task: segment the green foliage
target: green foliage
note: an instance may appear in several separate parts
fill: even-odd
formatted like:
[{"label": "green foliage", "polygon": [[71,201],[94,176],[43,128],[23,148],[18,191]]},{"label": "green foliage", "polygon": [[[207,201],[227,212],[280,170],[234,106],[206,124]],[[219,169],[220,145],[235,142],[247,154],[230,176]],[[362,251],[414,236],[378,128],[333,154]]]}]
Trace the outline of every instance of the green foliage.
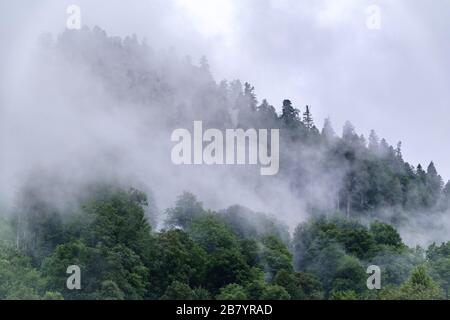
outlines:
[{"label": "green foliage", "polygon": [[204,284],[212,293],[216,293],[221,288],[231,283],[243,284],[251,280],[251,269],[245,261],[244,256],[236,249],[219,249],[209,257],[209,259],[205,278],[208,282]]},{"label": "green foliage", "polygon": [[42,299],[45,295],[46,283],[40,272],[31,266],[30,259],[9,246],[0,245],[0,300],[4,299],[15,300],[24,299],[31,300]]},{"label": "green foliage", "polygon": [[115,282],[111,280],[106,280],[101,283],[100,289],[99,289],[96,297],[97,299],[106,300],[123,300],[125,296],[123,292]]},{"label": "green foliage", "polygon": [[106,187],[101,187],[94,195],[84,206],[83,218],[90,222],[87,228],[82,230],[81,236],[90,246],[94,247],[100,243],[107,248],[111,248],[119,244],[126,246],[139,254],[143,253],[144,249],[150,238],[150,226],[147,221],[143,207],[147,204],[139,197],[136,196],[136,190],[133,189],[128,192],[118,189]]},{"label": "green foliage", "polygon": [[322,299],[322,286],[320,282],[314,275],[302,272],[290,272],[284,269],[279,271],[274,279],[273,283],[281,286],[285,288],[293,300],[301,300]]},{"label": "green foliage", "polygon": [[292,262],[292,255],[289,251],[285,244],[279,239],[274,236],[267,236],[262,239],[263,248],[262,253],[262,262],[268,272],[270,277],[274,276],[281,270],[293,271]]},{"label": "green foliage", "polygon": [[258,213],[242,206],[234,205],[219,213],[226,223],[238,237],[248,239],[253,239],[270,235],[272,235],[282,240],[286,244],[288,244],[290,240],[290,235],[287,226],[273,218],[262,213]]},{"label": "green foliage", "polygon": [[193,300],[194,298],[194,293],[192,289],[186,284],[178,281],[173,281],[167,288],[164,294],[161,298],[161,300]]},{"label": "green foliage", "polygon": [[57,292],[46,292],[43,298],[43,300],[64,300],[64,298],[61,293]]},{"label": "green foliage", "polygon": [[288,292],[285,288],[279,285],[267,285],[262,294],[260,299],[263,300],[289,300],[292,298],[291,297]]},{"label": "green foliage", "polygon": [[194,300],[212,300],[211,295],[209,291],[201,287],[200,287],[193,289],[193,294]]},{"label": "green foliage", "polygon": [[[237,205],[217,213],[206,211],[193,194],[185,191],[167,211],[166,230],[152,231],[147,213],[155,208],[152,198],[137,189],[126,190],[108,185],[87,186],[77,192],[75,205],[68,204],[57,190],[62,186],[53,179],[30,179],[20,196],[17,207],[11,213],[11,221],[0,216],[0,298],[60,299],[205,299],[218,296],[245,296],[252,299],[353,299],[366,297],[364,282],[366,265],[377,264],[382,268],[382,281],[386,286],[379,295],[385,298],[440,298],[440,285],[449,297],[449,243],[429,246],[425,262],[420,252],[406,247],[395,229],[403,220],[429,213],[444,212],[450,208],[450,181],[445,187],[432,161],[425,170],[421,165],[414,167],[403,160],[400,143],[394,148],[372,131],[367,142],[349,121],[345,123],[341,136],[336,135],[328,118],[321,133],[316,128],[310,106],[300,111],[289,99],[283,100],[281,115],[264,99],[259,105],[253,85],[239,81],[215,83],[205,58],[198,66],[183,62],[183,68],[171,68],[182,63],[174,58],[154,59],[148,46],[131,37],[118,42],[96,27],[93,31],[85,28],[79,32],[64,32],[46,56],[64,58],[83,63],[98,76],[113,97],[133,106],[138,100],[161,109],[153,110],[165,115],[160,120],[173,127],[184,127],[186,120],[203,119],[209,127],[221,128],[230,126],[229,110],[239,110],[238,127],[280,129],[280,178],[294,196],[302,200],[309,214],[317,218],[298,225],[291,241],[288,227],[272,218]],[[82,272],[82,291],[68,291],[65,286],[67,265],[80,265]],[[189,93],[178,106],[169,110],[167,103],[180,95],[174,89],[180,80],[189,84]],[[114,57],[121,57],[137,63],[117,63]],[[416,266],[427,265],[430,275]],[[78,46],[85,41],[96,43],[90,46]],[[316,189],[326,191],[317,198]],[[375,217],[393,225],[377,221],[372,222]],[[369,228],[357,221],[371,223]]]},{"label": "green foliage", "polygon": [[260,279],[256,279],[249,283],[248,283],[245,289],[246,290],[246,294],[249,300],[260,300],[263,294],[266,287],[266,284],[264,280]]},{"label": "green foliage", "polygon": [[446,298],[449,299],[450,297],[450,242],[442,243],[440,247],[433,243],[428,249],[426,254],[431,276],[443,289],[445,293]]},{"label": "green foliage", "polygon": [[332,286],[333,288],[333,292],[346,292],[351,291],[360,294],[366,289],[366,282],[367,276],[363,267],[358,259],[354,257],[350,256],[344,256],[339,262],[334,278]]},{"label": "green foliage", "polygon": [[[45,250],[38,249],[36,254],[28,254],[31,246],[26,243],[19,251],[0,243],[0,299],[92,299],[113,300],[134,299],[243,300],[328,299],[345,300],[374,298],[387,299],[439,299],[448,296],[449,244],[431,245],[423,259],[423,251],[406,248],[394,227],[378,221],[373,222],[369,228],[353,220],[338,217],[313,219],[298,226],[291,242],[284,232],[284,227],[265,217],[246,221],[243,208],[236,207],[217,213],[200,210],[201,205],[192,195],[185,193],[179,199],[172,216],[178,219],[171,229],[152,232],[144,212],[144,207],[150,205],[144,193],[134,189],[127,191],[117,188],[101,186],[90,189],[90,195],[82,199],[81,209],[62,221],[58,212],[53,212],[53,216],[58,222],[52,222],[48,215],[34,232],[42,240]],[[365,269],[370,263],[381,266],[383,291],[377,293],[367,291]],[[82,291],[66,289],[67,269],[69,265],[78,265],[81,270]],[[46,233],[55,231],[54,225],[64,235],[53,238]],[[429,275],[423,267],[419,264],[427,264]],[[32,264],[41,260],[40,266]],[[37,206],[39,212],[43,207]]]},{"label": "green foliage", "polygon": [[256,266],[260,265],[261,261],[260,254],[260,248],[259,244],[256,240],[252,240],[242,239],[244,240],[240,240],[240,246],[245,259],[247,264],[250,266]]},{"label": "green foliage", "polygon": [[200,216],[205,213],[203,208],[202,203],[198,202],[196,197],[191,193],[187,192],[183,192],[183,194],[177,198],[175,207],[171,208],[166,211],[167,217],[166,224],[170,227],[177,227],[186,228],[190,227],[193,221]]},{"label": "green foliage", "polygon": [[238,240],[236,236],[220,217],[212,214],[208,214],[198,218],[199,219],[194,220],[188,232],[194,241],[198,244],[208,253],[214,253],[218,248],[226,249],[230,249],[238,247]]},{"label": "green foliage", "polygon": [[358,295],[355,291],[351,290],[347,290],[343,291],[333,291],[330,297],[330,300],[358,300]]},{"label": "green foliage", "polygon": [[413,269],[417,266],[425,262],[423,257],[423,253],[419,250],[415,250],[407,248],[400,251],[388,249],[380,252],[377,256],[372,259],[370,264],[376,265],[381,268],[382,284],[383,286],[388,285],[392,285],[397,286],[405,282],[409,277]]},{"label": "green foliage", "polygon": [[364,272],[368,265],[374,264],[380,266],[382,270],[382,285],[399,285],[407,280],[412,269],[423,261],[420,253],[407,248],[402,242],[400,237],[395,229],[387,224],[376,221],[371,224],[370,229],[356,222],[335,218],[327,219],[321,218],[299,225],[294,234],[293,243],[296,269],[312,273],[319,278],[323,286],[325,297],[331,297],[337,293],[353,292],[358,297],[368,296],[366,285],[367,274]]},{"label": "green foliage", "polygon": [[[313,264],[320,252],[324,250],[331,254],[333,250],[337,251],[341,250],[347,254],[353,255],[360,259],[367,259],[374,256],[377,249],[376,244],[372,236],[366,228],[357,222],[345,220],[340,218],[334,218],[329,220],[321,218],[322,219],[314,220],[309,224],[302,224],[298,226],[294,233],[294,240],[293,238],[296,268],[300,270],[307,269],[309,264]],[[334,249],[327,249],[327,247],[334,247]]]},{"label": "green foliage", "polygon": [[302,288],[304,296],[298,298],[305,299],[313,299],[315,300],[322,299],[323,295],[323,290],[322,285],[318,278],[312,274],[303,272],[295,272],[295,282],[298,286]]},{"label": "green foliage", "polygon": [[397,232],[393,226],[378,221],[374,221],[370,226],[370,232],[375,242],[379,245],[390,246],[394,248],[403,248],[404,246],[401,238],[398,232]]},{"label": "green foliage", "polygon": [[380,292],[380,298],[388,300],[432,300],[443,299],[444,295],[442,290],[432,279],[428,274],[425,267],[421,266],[414,269],[409,280],[399,287],[388,287]]},{"label": "green foliage", "polygon": [[[100,250],[97,248],[90,248],[80,241],[74,241],[76,242],[58,245],[52,255],[45,259],[42,265],[42,273],[48,280],[48,288],[53,291],[60,291],[66,299],[74,299],[93,298],[93,292],[99,288],[99,282],[98,275],[101,274],[102,266],[99,262],[103,263]],[[67,275],[66,270],[69,265],[78,265],[83,275],[82,282],[84,290],[80,294],[78,290],[71,291],[67,289],[66,285]],[[92,294],[83,293],[88,292]]]},{"label": "green foliage", "polygon": [[[128,192],[119,189],[102,186],[94,189],[92,195],[85,203],[82,210],[67,227],[68,233],[72,237],[65,242],[57,245],[53,253],[44,260],[42,266],[43,274],[47,276],[51,290],[60,291],[66,299],[141,299],[146,295],[149,270],[144,263],[148,261],[147,253],[153,242],[150,232],[150,227],[146,220],[143,208],[147,203],[144,195],[133,189]],[[82,271],[83,290],[68,290],[65,282],[67,278],[66,270],[69,265],[78,265]],[[80,220],[85,221],[81,226]]]},{"label": "green foliage", "polygon": [[216,297],[217,300],[246,300],[247,296],[246,292],[243,287],[237,284],[230,284],[222,288],[221,288],[219,293]]},{"label": "green foliage", "polygon": [[196,243],[192,240],[188,234],[181,230],[171,230],[167,231],[163,231],[156,236],[155,243],[155,249],[150,261],[150,275],[149,279],[151,291],[150,298],[156,298],[162,295],[168,286],[175,281],[183,283],[189,283],[195,286],[200,286],[203,282],[205,275],[208,258],[206,252]]},{"label": "green foliage", "polygon": [[4,217],[0,214],[0,245],[11,244],[13,244],[15,239],[14,232],[13,228],[9,220],[11,220]]}]

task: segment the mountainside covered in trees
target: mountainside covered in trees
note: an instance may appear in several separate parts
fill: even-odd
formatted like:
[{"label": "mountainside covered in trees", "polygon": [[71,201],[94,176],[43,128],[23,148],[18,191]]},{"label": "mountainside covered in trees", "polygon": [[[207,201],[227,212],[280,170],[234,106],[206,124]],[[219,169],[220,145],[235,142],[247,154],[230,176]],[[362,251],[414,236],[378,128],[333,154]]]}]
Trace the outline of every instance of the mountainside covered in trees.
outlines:
[{"label": "mountainside covered in trees", "polygon": [[[450,242],[412,249],[404,244],[397,228],[414,232],[419,221],[431,240],[436,235],[448,236],[449,225],[450,183],[444,184],[432,162],[425,169],[420,165],[415,167],[404,161],[400,142],[394,148],[372,131],[368,139],[357,134],[352,124],[346,122],[341,135],[336,134],[329,119],[318,130],[310,107],[296,108],[288,99],[283,100],[280,113],[266,100],[258,101],[253,86],[236,81],[215,83],[205,57],[198,66],[188,58],[179,58],[174,51],[156,52],[135,37],[119,38],[109,37],[100,28],[66,31],[54,42],[50,36],[43,36],[33,71],[22,86],[29,89],[27,98],[17,99],[18,110],[6,114],[21,124],[31,118],[24,132],[48,143],[32,147],[26,165],[11,163],[11,196],[2,198],[0,229],[0,298],[97,299],[382,299],[447,298],[450,278]],[[231,114],[238,114],[237,126],[243,128],[280,128],[280,172],[275,177],[261,177],[254,168],[176,167],[170,161],[170,132],[177,128],[191,128],[193,120],[202,120],[204,127],[223,129],[235,127]],[[69,291],[65,288],[66,268],[74,263],[82,268],[82,290]],[[383,290],[371,291],[366,288],[366,267],[372,264],[382,267]],[[215,209],[207,210],[190,191],[194,193]],[[164,211],[160,204],[167,206],[180,194],[174,206]],[[16,148],[23,147],[29,140],[17,140]]]},{"label": "mountainside covered in trees", "polygon": [[[30,199],[31,211],[25,216],[15,216],[8,220],[1,220],[2,238],[0,245],[0,299],[224,299],[260,299],[264,300],[283,299],[444,299],[449,297],[450,242],[431,246],[427,249],[406,247],[395,228],[375,220],[367,227],[355,221],[340,217],[312,219],[297,226],[292,237],[288,232],[287,227],[274,219],[239,206],[234,206],[220,212],[206,211],[193,194],[185,193],[179,197],[174,207],[166,211],[165,228],[159,231],[152,229],[144,209],[149,203],[144,193],[133,189],[126,191],[112,187],[98,185],[90,190],[90,196],[82,200],[79,209],[64,218],[64,213],[53,210],[49,204]],[[382,269],[382,290],[371,291],[366,288],[366,267],[375,264]],[[76,264],[82,269],[81,290],[66,289],[67,267]],[[18,240],[19,229],[24,237]],[[21,226],[27,224],[26,232]]]},{"label": "mountainside covered in trees", "polygon": [[[322,130],[314,123],[311,107],[297,108],[288,100],[283,101],[280,114],[265,100],[259,103],[253,87],[247,83],[243,84],[238,80],[216,83],[210,73],[206,58],[202,58],[199,67],[192,63],[189,57],[179,58],[173,49],[167,52],[157,53],[145,43],[140,43],[135,36],[124,39],[108,37],[105,32],[96,27],[92,32],[87,29],[77,32],[66,31],[55,43],[49,37],[43,37],[42,64],[51,71],[60,66],[70,68],[67,72],[84,69],[82,76],[89,75],[89,83],[95,83],[107,97],[107,107],[114,111],[114,107],[126,108],[126,112],[137,113],[158,130],[171,132],[175,128],[191,128],[193,120],[202,120],[205,128],[234,128],[231,116],[233,110],[237,112],[238,128],[281,128],[280,173],[275,179],[259,178],[248,168],[244,179],[236,178],[241,185],[249,184],[252,191],[258,186],[281,181],[289,192],[289,197],[301,199],[307,212],[330,213],[340,210],[350,217],[387,215],[392,223],[406,218],[413,213],[429,213],[447,210],[450,197],[450,183],[444,184],[433,163],[414,166],[403,160],[400,141],[394,148],[372,131],[368,138],[358,134],[350,122],[346,122],[341,135],[336,134],[330,120],[326,119]],[[66,78],[67,83],[65,89],[81,85]],[[89,100],[80,104],[95,103]]]}]

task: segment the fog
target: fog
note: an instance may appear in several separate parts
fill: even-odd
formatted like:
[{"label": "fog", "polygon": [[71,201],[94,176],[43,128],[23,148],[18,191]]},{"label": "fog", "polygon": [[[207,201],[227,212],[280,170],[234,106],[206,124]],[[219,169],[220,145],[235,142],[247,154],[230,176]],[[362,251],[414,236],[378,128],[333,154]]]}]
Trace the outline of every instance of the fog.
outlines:
[{"label": "fog", "polygon": [[[258,176],[256,167],[176,167],[170,161],[172,122],[173,114],[161,114],[162,103],[146,108],[150,103],[119,98],[114,93],[122,78],[111,69],[113,81],[107,84],[82,62],[70,63],[61,55],[41,48],[43,33],[50,32],[54,41],[65,29],[68,4],[78,4],[81,9],[82,24],[91,28],[98,25],[110,36],[125,36],[136,34],[139,41],[148,43],[155,55],[151,62],[138,55],[130,64],[151,64],[169,59],[180,63],[164,71],[177,89],[170,107],[192,102],[190,88],[183,79],[187,72],[182,65],[185,56],[190,55],[195,66],[203,54],[208,57],[212,75],[216,81],[240,79],[255,86],[258,100],[265,98],[279,110],[283,99],[290,98],[299,109],[310,104],[318,127],[328,115],[338,132],[346,120],[351,120],[358,132],[367,135],[372,128],[392,144],[403,140],[405,160],[413,164],[435,162],[444,179],[450,177],[447,142],[450,138],[450,127],[446,124],[450,95],[447,85],[450,79],[450,47],[448,40],[450,4],[443,0],[429,4],[424,1],[341,1],[338,7],[334,1],[213,0],[135,1],[49,1],[0,3],[0,40],[3,45],[0,53],[1,161],[1,180],[0,191],[3,203],[12,207],[22,187],[38,174],[57,178],[66,187],[55,191],[62,199],[86,183],[108,178],[153,193],[160,210],[170,206],[184,189],[196,193],[208,208],[220,209],[235,203],[275,215],[293,226],[307,217],[304,200],[292,194],[290,184],[280,177],[266,178]],[[323,175],[311,188],[308,196],[330,205],[330,190],[339,189],[341,176]],[[381,8],[381,30],[371,30],[366,27],[366,8],[373,3]],[[415,238],[411,235],[419,229],[407,226],[403,234],[409,244],[431,242],[426,236]],[[220,118],[214,107],[206,117],[211,119]],[[313,149],[304,152],[316,158],[321,151]],[[311,175],[321,173],[311,164]],[[442,218],[443,226],[448,226],[448,219]],[[111,61],[119,61],[120,57],[110,56]],[[80,41],[81,46],[96,45]],[[128,97],[137,92],[123,92]],[[108,48],[86,48],[94,51]]]},{"label": "fog", "polygon": [[[302,202],[292,197],[286,182],[275,180],[256,191],[258,180],[243,182],[249,176],[259,175],[259,167],[176,166],[170,161],[171,149],[174,145],[170,138],[174,126],[169,124],[171,117],[177,118],[191,130],[192,122],[181,120],[190,116],[189,109],[175,114],[170,109],[187,100],[191,103],[186,85],[179,84],[167,107],[154,100],[148,103],[140,100],[146,93],[126,87],[128,80],[119,71],[111,70],[112,64],[105,69],[113,74],[99,77],[91,68],[95,58],[90,55],[98,51],[103,58],[108,57],[107,63],[133,65],[137,68],[147,68],[148,64],[155,63],[155,67],[164,69],[164,76],[176,82],[183,78],[186,72],[181,65],[167,71],[166,66],[176,64],[177,58],[164,51],[157,55],[151,63],[144,57],[139,61],[132,61],[139,49],[129,57],[120,57],[124,50],[120,49],[109,56],[108,48],[103,48],[102,38],[95,42],[95,32],[101,38],[104,33],[98,29],[92,33],[88,30],[82,30],[80,38],[67,36],[59,48],[42,48],[37,45],[31,49],[27,67],[20,76],[16,75],[17,83],[9,88],[5,101],[3,129],[7,132],[14,132],[14,138],[5,140],[2,145],[4,166],[2,189],[2,195],[6,203],[13,204],[17,202],[24,186],[31,185],[42,191],[43,196],[54,202],[64,202],[76,197],[84,186],[101,181],[115,182],[125,187],[133,186],[155,195],[158,206],[162,209],[173,204],[179,194],[184,190],[188,190],[200,196],[208,207],[218,209],[237,203],[274,213],[282,212],[285,219],[290,214],[298,220],[302,220]],[[80,52],[88,52],[86,60],[70,60],[70,56],[79,41],[86,47]],[[216,118],[214,110],[204,112],[204,118]],[[163,95],[163,101],[167,98],[158,86],[155,93]],[[271,198],[265,198],[263,194],[271,194]],[[163,62],[167,57],[169,64]]]}]

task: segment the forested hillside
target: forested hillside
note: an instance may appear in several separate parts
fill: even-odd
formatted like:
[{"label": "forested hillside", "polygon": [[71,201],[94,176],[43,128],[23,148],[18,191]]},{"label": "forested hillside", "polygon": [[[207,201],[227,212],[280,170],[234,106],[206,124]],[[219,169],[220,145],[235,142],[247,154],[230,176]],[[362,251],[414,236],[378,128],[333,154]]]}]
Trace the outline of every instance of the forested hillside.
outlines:
[{"label": "forested hillside", "polygon": [[[97,28],[91,32],[86,29],[80,32],[65,32],[48,50],[61,59],[90,68],[95,77],[99,78],[109,94],[121,99],[162,112],[159,119],[174,127],[184,127],[194,120],[201,120],[211,128],[224,128],[233,127],[229,110],[238,110],[238,126],[245,128],[282,128],[281,179],[287,180],[298,196],[305,199],[312,210],[334,211],[339,210],[345,212],[347,216],[356,216],[379,211],[387,207],[398,210],[392,219],[400,219],[403,211],[422,211],[447,210],[450,197],[450,183],[445,186],[433,163],[413,166],[403,160],[400,141],[393,148],[373,130],[368,138],[358,134],[350,122],[346,123],[341,134],[334,132],[330,119],[326,119],[322,129],[314,122],[311,107],[294,106],[287,99],[282,102],[280,115],[266,99],[259,103],[254,88],[248,83],[242,84],[240,80],[215,82],[210,73],[206,57],[201,59],[199,66],[192,63],[190,58],[178,59],[174,52],[158,55],[147,45],[139,42],[136,37],[127,38],[123,41],[119,38],[108,38],[105,32]],[[317,194],[316,189],[322,189],[325,184],[327,191]],[[329,199],[322,199],[325,194]]]},{"label": "forested hillside", "polygon": [[[145,194],[133,189],[127,191],[105,186],[96,186],[82,203],[80,209],[62,222],[61,215],[42,202],[29,203],[34,213],[2,222],[2,228],[9,227],[2,234],[0,280],[0,299],[229,299],[439,299],[448,298],[450,261],[450,243],[412,249],[404,245],[397,231],[391,226],[375,220],[367,227],[355,221],[342,217],[312,219],[297,226],[292,237],[288,233],[287,226],[262,214],[237,206],[218,212],[205,210],[193,194],[185,193],[179,197],[174,207],[167,210],[164,230],[154,231],[146,218],[144,208],[148,203]],[[369,291],[366,286],[366,267],[372,264],[382,267],[382,290]],[[79,265],[82,272],[82,290],[66,289],[67,265]],[[14,237],[23,224],[28,225],[24,238]]]},{"label": "forested hillside", "polygon": [[[49,36],[42,36],[35,74],[23,86],[33,83],[30,101],[31,114],[44,112],[35,106],[53,105],[44,114],[46,119],[64,119],[63,126],[43,125],[33,133],[46,135],[52,143],[48,153],[45,144],[33,146],[37,161],[31,155],[23,167],[11,168],[12,177],[20,177],[20,181],[11,181],[14,196],[2,198],[0,217],[0,299],[355,299],[449,299],[450,246],[449,229],[450,183],[444,184],[433,163],[423,166],[410,164],[403,159],[401,142],[393,146],[372,131],[367,139],[348,121],[338,134],[328,118],[322,127],[315,122],[311,106],[294,106],[287,96],[277,109],[265,100],[259,101],[251,84],[236,80],[215,82],[205,57],[196,65],[189,57],[180,58],[173,50],[158,52],[136,37],[109,37],[99,28],[67,31],[54,40]],[[173,129],[192,126],[193,120],[202,120],[206,128],[280,128],[280,172],[275,177],[261,177],[254,169],[176,168],[170,161],[170,133]],[[438,243],[427,242],[414,248],[405,244],[399,230],[426,233],[428,239],[441,239]],[[79,265],[82,271],[82,290],[68,290],[66,286],[68,265]],[[366,268],[370,265],[380,266],[382,273],[382,290],[368,290]],[[237,113],[237,124],[231,117]]]}]

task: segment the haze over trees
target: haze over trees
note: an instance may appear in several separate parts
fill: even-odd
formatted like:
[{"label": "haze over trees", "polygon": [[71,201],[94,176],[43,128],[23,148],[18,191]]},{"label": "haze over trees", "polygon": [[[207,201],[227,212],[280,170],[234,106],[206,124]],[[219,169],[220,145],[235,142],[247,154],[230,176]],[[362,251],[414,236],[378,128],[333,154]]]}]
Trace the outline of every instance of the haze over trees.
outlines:
[{"label": "haze over trees", "polygon": [[[433,244],[426,250],[419,248],[411,249],[404,244],[394,227],[375,220],[368,227],[342,216],[316,218],[298,225],[292,237],[287,233],[287,226],[277,220],[241,207],[231,207],[221,212],[206,211],[194,195],[187,193],[180,195],[174,207],[167,210],[166,221],[168,227],[158,231],[152,230],[144,211],[148,203],[144,194],[134,189],[127,190],[98,184],[81,204],[80,208],[63,222],[45,217],[46,207],[35,203],[36,215],[24,217],[29,225],[40,226],[31,230],[22,231],[28,238],[14,245],[14,233],[18,232],[15,217],[1,225],[9,228],[9,238],[3,238],[0,247],[1,264],[0,275],[0,298],[6,299],[214,299],[229,300],[260,299],[264,300],[283,299],[441,299],[448,298],[449,243],[439,245]],[[382,268],[382,290],[371,291],[366,288],[366,267],[374,263]],[[82,290],[70,290],[66,288],[67,266],[74,264],[80,266],[82,273]],[[39,243],[31,254],[26,252],[32,243]]]},{"label": "haze over trees", "polygon": [[[259,102],[252,85],[238,80],[215,83],[205,56],[198,64],[177,57],[174,52],[158,53],[134,36],[123,39],[107,36],[103,30],[85,28],[80,31],[65,31],[56,41],[44,36],[40,68],[49,68],[48,77],[62,77],[59,68],[77,75],[68,80],[72,90],[84,91],[86,83],[91,90],[75,100],[83,102],[69,116],[90,110],[87,116],[71,121],[66,125],[82,126],[84,132],[95,132],[111,120],[103,115],[120,113],[120,122],[107,129],[104,139],[87,139],[87,155],[94,154],[94,162],[87,162],[74,151],[63,155],[60,172],[56,165],[48,171],[32,168],[30,178],[21,184],[13,205],[0,204],[0,299],[338,299],[449,299],[450,241],[412,248],[405,244],[398,230],[419,220],[431,224],[447,217],[450,204],[450,183],[444,183],[432,161],[425,167],[411,165],[403,159],[401,142],[392,147],[373,130],[367,139],[357,133],[354,125],[347,121],[341,134],[337,134],[330,119],[326,119],[322,128],[315,122],[312,105],[300,108],[287,99],[282,102],[280,112],[266,100]],[[176,173],[164,143],[157,140],[175,128],[187,127],[200,118],[208,128],[280,128],[280,173],[274,177],[261,177],[251,170],[232,170],[221,176],[212,175],[210,167],[190,180]],[[159,211],[156,194],[177,195],[170,186],[190,186],[196,181],[227,204],[224,209],[212,210],[202,204],[208,193],[197,196],[186,189],[169,208]],[[136,159],[113,144],[119,141],[110,137],[115,129],[120,130],[138,156],[146,157],[142,141],[150,140],[152,158],[140,159],[158,173],[147,181],[144,168]],[[366,288],[366,267],[377,264],[382,269],[382,290],[371,291]],[[66,289],[67,267],[76,264],[82,269],[82,290]],[[256,212],[234,201],[241,193],[245,196],[255,194],[256,203],[269,205],[265,213]],[[99,174],[87,170],[82,174],[63,167],[72,158],[83,165],[109,169]],[[135,135],[126,131],[129,119],[124,115],[136,116],[140,121]],[[67,183],[66,177],[71,174],[82,179],[76,183]],[[132,188],[143,184],[145,192]],[[129,172],[128,167],[143,169]],[[76,144],[78,136],[68,141]],[[102,116],[96,118],[96,107]]]}]

